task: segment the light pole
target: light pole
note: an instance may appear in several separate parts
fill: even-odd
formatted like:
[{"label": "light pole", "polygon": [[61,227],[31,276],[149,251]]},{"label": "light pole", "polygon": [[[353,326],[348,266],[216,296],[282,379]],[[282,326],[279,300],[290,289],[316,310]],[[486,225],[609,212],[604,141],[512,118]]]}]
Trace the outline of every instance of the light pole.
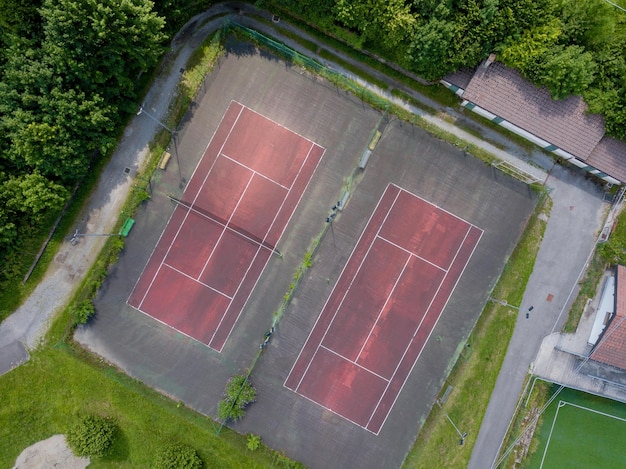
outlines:
[{"label": "light pole", "polygon": [[174,143],[174,152],[176,159],[178,168],[179,176],[181,182],[179,186],[182,189],[184,186],[185,180],[182,176],[182,171],[180,166],[180,162],[178,156],[177,144],[176,139],[177,131],[173,130],[168,127],[163,123],[144,109],[143,104],[141,104],[138,112],[137,113],[137,117],[143,113],[145,114],[154,121],[158,124],[165,129],[171,133],[172,139]]},{"label": "light pole", "polygon": [[464,441],[468,434],[467,432],[461,432],[459,429],[445,411],[444,411],[442,406],[438,398],[437,403],[440,408],[447,420],[448,420],[460,437],[459,444],[461,447],[464,443]]},{"label": "light pole", "polygon": [[142,114],[143,113],[145,114],[154,121],[161,126],[171,133],[173,136],[177,132],[173,130],[168,127],[160,121],[155,117],[149,113],[144,109],[143,105],[144,104],[140,105],[139,111],[137,113],[138,116]]},{"label": "light pole", "polygon": [[451,424],[459,435],[460,437],[459,445],[463,445],[464,441],[467,436],[467,432],[465,432],[461,433],[461,432],[457,427],[449,416],[444,412],[444,414],[447,419]]},{"label": "light pole", "polygon": [[77,228],[75,232],[72,236],[70,240],[71,245],[74,246],[78,241],[78,237],[105,237],[124,236],[118,233],[95,233],[91,234],[87,233],[79,233],[79,229]]}]

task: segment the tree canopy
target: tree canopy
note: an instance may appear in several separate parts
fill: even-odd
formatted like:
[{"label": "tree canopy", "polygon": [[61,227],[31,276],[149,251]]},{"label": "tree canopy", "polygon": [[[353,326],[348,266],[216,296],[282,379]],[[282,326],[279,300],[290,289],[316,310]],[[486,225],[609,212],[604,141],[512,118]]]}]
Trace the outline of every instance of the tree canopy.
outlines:
[{"label": "tree canopy", "polygon": [[626,140],[626,82],[623,71],[626,58],[626,14],[603,0],[460,0],[327,0],[315,2],[311,0],[272,0],[279,6],[288,9],[340,37],[347,38],[356,47],[372,50],[428,79],[436,80],[451,72],[467,67],[475,67],[491,53],[496,53],[499,60],[516,69],[538,86],[546,86],[556,100],[573,94],[583,95],[591,110],[604,116],[608,134]]},{"label": "tree canopy", "polygon": [[111,149],[116,139],[115,131],[134,107],[137,79],[141,72],[150,70],[156,63],[162,51],[164,20],[153,11],[153,2],[146,0],[0,0],[0,28],[3,53],[0,57],[0,202],[0,273],[7,252],[13,248],[20,238],[38,227],[48,213],[56,211],[63,206],[73,185],[85,174],[93,160]]}]

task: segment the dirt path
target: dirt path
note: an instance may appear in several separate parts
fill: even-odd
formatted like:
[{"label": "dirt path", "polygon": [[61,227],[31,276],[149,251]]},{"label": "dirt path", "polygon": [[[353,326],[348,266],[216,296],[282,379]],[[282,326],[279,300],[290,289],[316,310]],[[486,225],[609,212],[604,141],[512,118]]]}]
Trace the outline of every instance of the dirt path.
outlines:
[{"label": "dirt path", "polygon": [[76,457],[68,447],[64,435],[55,435],[50,438],[43,440],[32,445],[27,448],[20,454],[15,463],[13,469],[36,469],[47,468],[84,469],[90,464],[90,458]]}]

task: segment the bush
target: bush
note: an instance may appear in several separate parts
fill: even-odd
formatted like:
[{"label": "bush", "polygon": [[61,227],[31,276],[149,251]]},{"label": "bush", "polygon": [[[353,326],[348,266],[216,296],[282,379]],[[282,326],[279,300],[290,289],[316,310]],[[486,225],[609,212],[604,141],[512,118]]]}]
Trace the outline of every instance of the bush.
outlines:
[{"label": "bush", "polygon": [[236,421],[242,418],[245,414],[246,407],[256,399],[256,390],[244,375],[235,375],[228,381],[224,394],[224,399],[221,400],[218,407],[218,418],[224,421],[231,420]]},{"label": "bush", "polygon": [[251,451],[255,451],[258,450],[261,445],[261,437],[257,435],[252,434],[248,434],[247,439],[247,449]]},{"label": "bush", "polygon": [[81,418],[78,423],[71,428],[66,437],[68,445],[75,455],[80,456],[102,456],[106,454],[110,448],[114,440],[116,426],[113,420],[94,415],[88,415]]},{"label": "bush", "polygon": [[73,321],[75,325],[85,324],[95,313],[95,308],[90,300],[84,300],[75,306],[73,310]]},{"label": "bush", "polygon": [[167,446],[158,453],[156,461],[154,465],[154,469],[200,469],[205,465],[195,449],[187,445],[180,443],[175,443]]}]

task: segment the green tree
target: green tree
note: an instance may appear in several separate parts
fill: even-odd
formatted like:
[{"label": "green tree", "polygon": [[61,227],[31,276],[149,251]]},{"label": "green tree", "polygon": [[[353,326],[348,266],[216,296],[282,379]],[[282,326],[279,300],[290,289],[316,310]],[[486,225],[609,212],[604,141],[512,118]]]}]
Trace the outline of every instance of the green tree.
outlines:
[{"label": "green tree", "polygon": [[569,45],[578,45],[583,46],[588,49],[596,49],[603,45],[611,42],[614,36],[616,25],[616,16],[613,7],[601,0],[588,0],[583,2],[572,0],[564,0],[561,15],[562,27],[565,43]]},{"label": "green tree", "polygon": [[27,174],[15,177],[11,177],[3,183],[2,193],[6,209],[10,211],[26,215],[29,221],[39,223],[49,210],[55,211],[61,208],[67,199],[68,195],[68,191],[62,185],[53,182],[47,179],[37,172],[31,174]]},{"label": "green tree", "polygon": [[218,418],[224,421],[232,420],[235,421],[240,420],[245,415],[246,409],[249,405],[255,401],[257,393],[256,390],[244,375],[237,374],[232,377],[227,384],[224,394],[224,398],[220,402],[218,406]]},{"label": "green tree", "polygon": [[41,19],[38,10],[41,6],[43,0],[0,0],[0,30],[3,35],[36,36],[40,33],[41,23]]},{"label": "green tree", "polygon": [[429,80],[439,78],[452,70],[452,65],[450,60],[451,48],[451,43],[454,36],[454,24],[446,20],[441,20],[434,18],[417,27],[413,36],[413,40],[407,50],[407,59],[411,65],[411,68]]},{"label": "green tree", "polygon": [[155,64],[162,51],[160,44],[164,37],[162,30],[165,21],[152,11],[153,3],[147,0],[44,0],[41,12],[45,20],[44,27],[45,40],[42,45],[44,55],[69,88],[77,87],[83,91],[96,91],[107,101],[133,97],[133,83],[139,73],[146,71]]},{"label": "green tree", "polygon": [[593,82],[596,65],[591,53],[585,51],[583,47],[579,46],[570,46],[566,47],[558,46],[549,50],[542,58],[542,63],[537,77],[538,81],[549,89],[554,99],[562,99],[570,95],[581,95],[589,86]]},{"label": "green tree", "polygon": [[410,6],[405,4],[404,0],[337,0],[335,6],[335,13],[338,20],[349,28],[359,31],[365,42],[373,46],[380,45],[385,49],[390,50],[396,47],[412,34],[412,30],[417,21],[410,10]]},{"label": "green tree", "polygon": [[555,46],[562,33],[559,20],[554,19],[550,23],[525,31],[519,39],[512,39],[503,46],[498,58],[509,67],[518,69],[527,77],[532,76],[541,57],[545,55],[550,48]]}]

